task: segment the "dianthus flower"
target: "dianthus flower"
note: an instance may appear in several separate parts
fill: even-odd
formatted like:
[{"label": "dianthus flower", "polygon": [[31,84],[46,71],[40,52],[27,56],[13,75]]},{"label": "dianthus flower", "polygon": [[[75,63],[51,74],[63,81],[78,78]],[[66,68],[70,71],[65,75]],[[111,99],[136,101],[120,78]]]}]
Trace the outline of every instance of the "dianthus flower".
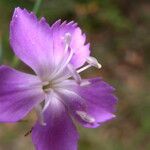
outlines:
[{"label": "dianthus flower", "polygon": [[116,98],[113,94],[114,88],[105,82],[101,78],[81,79],[79,73],[93,66],[101,69],[101,66],[95,58],[90,56],[89,44],[85,44],[86,37],[76,23],[72,22],[61,22],[61,20],[56,21],[52,26],[49,26],[43,17],[39,21],[33,13],[21,8],[16,8],[14,12],[10,26],[10,40],[11,46],[15,54],[19,58],[35,72],[35,75],[24,73],[16,70],[4,65],[0,67],[0,122],[16,122],[20,120],[24,117],[34,108],[38,119],[32,131],[32,139],[36,150],[77,150],[77,142],[79,137],[72,120],[76,120],[78,122],[84,127],[91,128],[95,128],[101,125],[102,123],[115,117],[114,112],[115,110]]}]

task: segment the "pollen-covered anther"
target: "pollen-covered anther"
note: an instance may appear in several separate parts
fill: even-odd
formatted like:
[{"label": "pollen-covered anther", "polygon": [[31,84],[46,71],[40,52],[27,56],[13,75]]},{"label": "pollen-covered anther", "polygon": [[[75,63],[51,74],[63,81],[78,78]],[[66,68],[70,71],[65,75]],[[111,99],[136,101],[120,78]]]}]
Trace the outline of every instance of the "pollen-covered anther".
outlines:
[{"label": "pollen-covered anther", "polygon": [[87,61],[88,65],[89,63],[90,65],[95,67],[99,69],[102,67],[101,65],[95,57],[89,56],[86,61]]},{"label": "pollen-covered anther", "polygon": [[86,113],[87,112],[81,111],[76,111],[77,115],[79,115],[81,118],[82,119],[86,122],[88,123],[92,123],[91,124],[95,122],[95,119]]}]

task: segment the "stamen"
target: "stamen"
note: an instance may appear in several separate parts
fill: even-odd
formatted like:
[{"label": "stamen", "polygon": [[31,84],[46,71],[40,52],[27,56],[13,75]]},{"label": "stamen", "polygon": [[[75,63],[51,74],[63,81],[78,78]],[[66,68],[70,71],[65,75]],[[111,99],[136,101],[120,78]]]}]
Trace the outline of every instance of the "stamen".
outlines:
[{"label": "stamen", "polygon": [[83,81],[85,80],[83,80],[80,85],[81,86],[86,86],[92,84],[87,80]]},{"label": "stamen", "polygon": [[71,34],[70,33],[66,33],[64,37],[65,47],[64,53],[65,52],[66,53],[69,47],[71,40]]},{"label": "stamen", "polygon": [[87,65],[83,67],[76,71],[79,73],[93,66],[94,67],[98,68],[99,70],[102,66],[101,65],[97,60],[97,59],[91,56],[89,56],[86,61],[87,61],[88,65]]},{"label": "stamen", "polygon": [[78,84],[82,83],[81,82],[81,77],[80,76],[75,69],[71,64],[68,64],[67,67],[71,74]]},{"label": "stamen", "polygon": [[77,115],[78,115],[86,122],[90,123],[94,123],[95,121],[95,119],[87,114],[86,112],[82,111],[76,111]]},{"label": "stamen", "polygon": [[95,57],[89,56],[87,59],[87,63],[91,64],[90,65],[95,67],[99,69],[102,67],[100,63],[99,63]]},{"label": "stamen", "polygon": [[91,67],[91,65],[89,64],[77,70],[77,73],[80,73],[87,69]]},{"label": "stamen", "polygon": [[[65,45],[64,52],[64,56],[60,62],[57,69],[52,73],[50,79],[52,79],[61,73],[67,65],[71,59],[74,53],[71,48],[69,54],[66,54],[69,48],[71,40],[71,35],[68,31],[63,38]],[[69,55],[67,57],[67,59],[65,55]]]},{"label": "stamen", "polygon": [[[80,75],[78,74],[89,68],[93,66],[99,69],[102,67],[100,63],[98,63],[97,59],[91,56],[90,55],[87,59],[87,63],[89,64],[81,68],[76,71],[73,67],[73,65],[70,69],[70,67],[68,68],[71,73],[72,74],[68,74],[62,77],[55,80],[55,82],[60,82],[73,76],[76,81],[80,81],[77,83],[82,83],[80,82],[82,81],[78,80]],[[71,65],[72,64],[67,64],[67,67]],[[66,62],[69,63],[70,59],[69,61]],[[59,70],[57,73],[57,75],[59,71],[60,72]],[[62,71],[61,68],[60,70]],[[81,77],[80,78],[81,80]]]},{"label": "stamen", "polygon": [[50,89],[48,95],[45,95],[45,103],[43,108],[42,111],[43,112],[47,109],[50,103],[50,98],[48,97],[53,97],[53,91],[54,90]]},{"label": "stamen", "polygon": [[35,108],[36,113],[38,118],[39,123],[43,126],[46,126],[46,123],[44,122],[44,118],[42,110],[42,107],[39,103]]},{"label": "stamen", "polygon": [[54,72],[56,73],[52,76],[54,77],[55,75],[55,78],[63,71],[70,61],[72,57],[74,52],[71,50],[69,55],[67,59],[68,60],[63,61],[61,66],[60,66],[59,70],[56,71],[58,72]]}]

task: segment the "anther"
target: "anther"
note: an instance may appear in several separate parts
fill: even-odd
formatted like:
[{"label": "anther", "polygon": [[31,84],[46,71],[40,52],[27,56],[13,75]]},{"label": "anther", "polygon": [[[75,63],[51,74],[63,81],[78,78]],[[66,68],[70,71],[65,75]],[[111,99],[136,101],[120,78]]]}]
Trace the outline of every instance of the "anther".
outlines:
[{"label": "anther", "polygon": [[68,32],[67,32],[64,37],[64,42],[69,45],[70,45],[71,39],[71,34]]},{"label": "anther", "polygon": [[90,64],[90,65],[95,67],[99,69],[102,67],[100,63],[99,63],[95,57],[89,56],[87,59],[87,63]]},{"label": "anther", "polygon": [[98,63],[97,59],[91,56],[89,56],[86,61],[86,62],[89,64],[77,70],[77,73],[79,73],[93,66],[94,67],[95,67],[99,69],[102,67],[100,63]]},{"label": "anther", "polygon": [[83,80],[80,84],[80,86],[86,86],[92,84],[87,80]]},{"label": "anther", "polygon": [[69,47],[71,40],[71,34],[70,33],[66,33],[64,37],[65,48],[64,51],[66,53]]},{"label": "anther", "polygon": [[82,111],[76,111],[77,115],[79,115],[85,122],[90,123],[94,123],[95,121],[95,119],[87,114],[86,112]]}]

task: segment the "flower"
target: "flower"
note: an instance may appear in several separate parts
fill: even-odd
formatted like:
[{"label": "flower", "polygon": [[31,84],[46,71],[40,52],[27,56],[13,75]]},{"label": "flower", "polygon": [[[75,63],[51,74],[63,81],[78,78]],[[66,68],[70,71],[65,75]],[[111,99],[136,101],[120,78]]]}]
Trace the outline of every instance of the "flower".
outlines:
[{"label": "flower", "polygon": [[25,117],[34,107],[38,118],[36,123],[32,131],[32,140],[37,150],[77,150],[77,143],[79,136],[73,123],[72,118],[78,122],[84,127],[91,128],[95,128],[101,125],[102,123],[115,117],[114,113],[115,111],[116,98],[113,94],[114,88],[106,83],[101,78],[81,79],[79,73],[92,66],[99,68],[101,68],[101,66],[95,58],[90,56],[89,44],[85,44],[86,38],[85,34],[83,34],[77,24],[72,21],[68,23],[60,20],[56,21],[52,26],[49,26],[44,18],[39,21],[33,13],[29,13],[26,9],[16,8],[14,12],[10,26],[10,42],[13,50],[17,57],[18,57],[26,64],[33,69],[36,75],[33,75],[21,72],[4,65],[0,67],[0,122],[16,122]]}]

